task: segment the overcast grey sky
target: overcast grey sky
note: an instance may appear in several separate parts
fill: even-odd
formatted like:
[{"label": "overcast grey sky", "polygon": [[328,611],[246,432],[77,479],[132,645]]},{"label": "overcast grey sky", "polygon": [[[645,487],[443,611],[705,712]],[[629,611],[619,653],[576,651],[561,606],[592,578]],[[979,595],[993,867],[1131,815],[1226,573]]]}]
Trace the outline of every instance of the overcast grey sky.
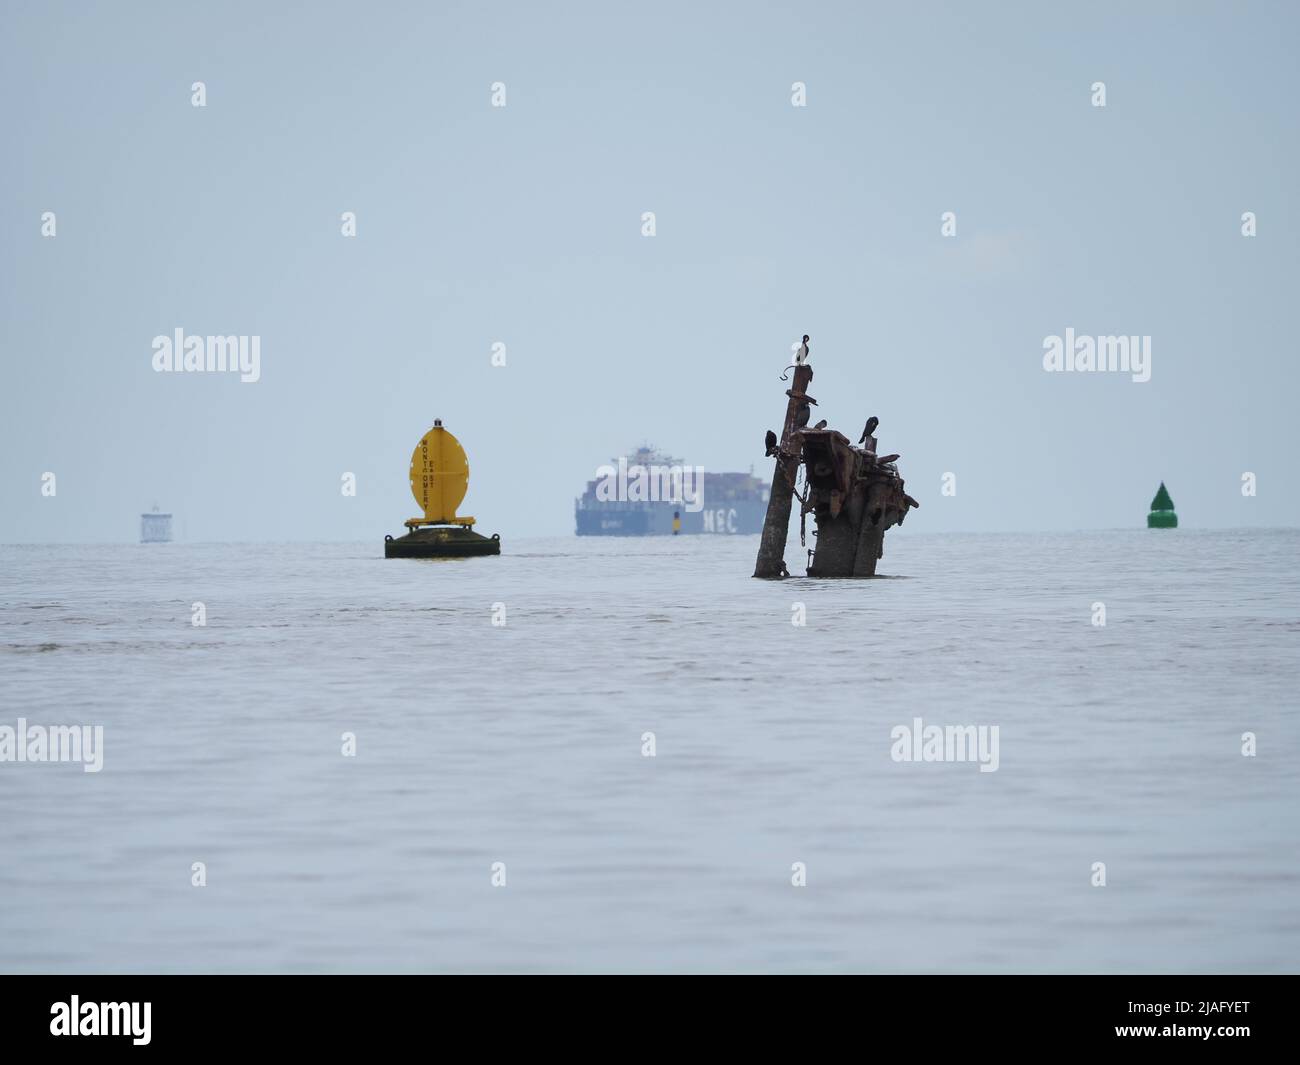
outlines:
[{"label": "overcast grey sky", "polygon": [[[1300,524],[1296,452],[1297,15],[1294,4],[1062,4],[12,3],[0,13],[0,541],[135,540],[139,513],[155,502],[175,512],[186,539],[380,538],[416,512],[406,481],[411,448],[438,416],[465,444],[473,471],[464,510],[504,537],[572,533],[572,500],[609,457],[648,440],[709,470],[767,469],[762,433],[780,424],[790,343],[810,332],[819,414],[854,437],[871,413],[921,506],[907,530],[1085,529],[1138,525],[1163,478],[1187,527]],[[151,340],[175,331],[261,336],[261,379],[153,372]],[[1152,336],[1152,378],[1043,371],[1043,338],[1065,332]],[[357,237],[340,235],[343,211],[356,212]],[[807,107],[791,106],[792,83],[807,83]],[[357,498],[340,494],[343,472],[357,474]],[[1241,236],[1244,211],[1257,214],[1258,236]],[[957,236],[941,236],[943,212],[956,212]],[[1241,495],[1245,471],[1258,475],[1258,496]],[[492,83],[506,84],[506,107],[491,107]],[[45,471],[57,474],[57,496],[40,495]],[[191,106],[193,82],[206,83],[206,107]],[[640,235],[644,211],[656,213],[656,236]],[[41,235],[45,211],[56,213],[57,236]],[[491,366],[493,343],[506,344],[506,366]],[[1106,83],[1106,107],[1091,104],[1095,81]],[[939,494],[949,470],[958,494]]]}]

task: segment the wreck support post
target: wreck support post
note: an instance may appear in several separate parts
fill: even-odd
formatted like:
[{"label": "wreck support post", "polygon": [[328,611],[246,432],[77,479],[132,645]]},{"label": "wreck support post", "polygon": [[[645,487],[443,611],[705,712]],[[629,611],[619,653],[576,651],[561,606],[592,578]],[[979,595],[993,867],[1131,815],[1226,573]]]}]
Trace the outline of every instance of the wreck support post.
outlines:
[{"label": "wreck support post", "polygon": [[856,578],[866,578],[875,576],[877,562],[882,553],[884,528],[881,524],[873,524],[868,515],[864,513],[859,536],[852,575]]},{"label": "wreck support post", "polygon": [[802,445],[800,433],[795,427],[797,411],[808,402],[807,387],[813,376],[811,365],[795,366],[792,388],[788,391],[789,401],[778,450],[754,575],[758,578],[781,578],[785,573],[784,552],[788,536],[788,529],[794,495],[794,484],[799,464]]}]

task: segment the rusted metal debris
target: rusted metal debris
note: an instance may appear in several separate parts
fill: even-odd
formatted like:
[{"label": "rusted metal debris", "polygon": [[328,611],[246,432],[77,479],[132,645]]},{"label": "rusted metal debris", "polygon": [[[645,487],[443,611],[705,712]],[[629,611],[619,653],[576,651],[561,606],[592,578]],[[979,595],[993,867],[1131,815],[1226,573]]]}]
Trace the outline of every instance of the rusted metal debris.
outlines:
[{"label": "rusted metal debris", "polygon": [[[879,421],[872,417],[856,446],[844,435],[819,423],[820,428],[807,428],[811,408],[817,401],[807,393],[814,374],[810,364],[796,365],[784,423],[776,450],[775,469],[754,577],[777,578],[790,575],[783,561],[793,501],[800,500],[801,545],[804,541],[806,516],[811,512],[816,523],[816,548],[809,552],[808,577],[872,577],[883,551],[884,530],[904,521],[910,508],[920,505],[904,491],[905,484],[896,467],[897,453],[877,458],[874,431]],[[801,496],[795,488],[801,466],[806,488]]]}]

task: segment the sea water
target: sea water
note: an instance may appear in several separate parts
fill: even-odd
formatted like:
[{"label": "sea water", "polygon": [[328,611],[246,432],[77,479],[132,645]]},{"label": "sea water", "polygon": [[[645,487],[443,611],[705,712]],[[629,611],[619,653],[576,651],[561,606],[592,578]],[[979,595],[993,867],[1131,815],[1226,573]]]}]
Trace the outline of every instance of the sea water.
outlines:
[{"label": "sea water", "polygon": [[[436,971],[1295,972],[1300,966],[1300,576],[1300,531],[1133,531],[1054,535],[930,535],[894,530],[876,581],[751,580],[757,537],[505,540],[501,557],[458,561],[384,560],[381,543],[0,546],[0,727],[102,726],[101,770],[59,760],[0,762],[0,969],[7,971],[319,972]],[[898,759],[896,729],[996,726],[997,769],[969,760]],[[793,535],[786,559],[800,573],[803,555]]]}]

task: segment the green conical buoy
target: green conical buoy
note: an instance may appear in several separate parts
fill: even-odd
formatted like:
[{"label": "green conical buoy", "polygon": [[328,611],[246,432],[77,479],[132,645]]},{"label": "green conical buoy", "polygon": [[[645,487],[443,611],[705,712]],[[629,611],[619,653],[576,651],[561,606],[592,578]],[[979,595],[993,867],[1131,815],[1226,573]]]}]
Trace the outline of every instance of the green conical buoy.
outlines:
[{"label": "green conical buoy", "polygon": [[1148,528],[1177,528],[1178,521],[1172,500],[1162,481],[1158,490],[1151,503],[1150,512],[1147,518]]}]

